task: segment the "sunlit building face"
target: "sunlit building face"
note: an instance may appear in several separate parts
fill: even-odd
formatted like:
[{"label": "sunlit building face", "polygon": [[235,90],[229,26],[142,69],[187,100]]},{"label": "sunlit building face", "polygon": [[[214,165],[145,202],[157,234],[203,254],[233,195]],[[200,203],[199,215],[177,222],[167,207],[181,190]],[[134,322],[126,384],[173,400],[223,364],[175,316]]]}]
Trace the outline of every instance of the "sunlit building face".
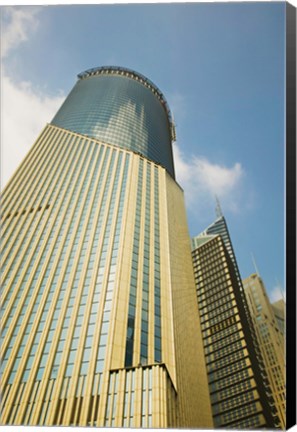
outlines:
[{"label": "sunlit building face", "polygon": [[2,261],[3,265],[2,320],[2,404],[1,421],[5,424],[140,427],[212,427],[212,422],[196,299],[188,233],[182,191],[175,181],[171,147],[174,131],[169,108],[162,93],[149,80],[130,70],[119,68],[97,68],[79,75],[79,80],[51,123],[44,128],[31,150],[4,191],[2,201]]}]

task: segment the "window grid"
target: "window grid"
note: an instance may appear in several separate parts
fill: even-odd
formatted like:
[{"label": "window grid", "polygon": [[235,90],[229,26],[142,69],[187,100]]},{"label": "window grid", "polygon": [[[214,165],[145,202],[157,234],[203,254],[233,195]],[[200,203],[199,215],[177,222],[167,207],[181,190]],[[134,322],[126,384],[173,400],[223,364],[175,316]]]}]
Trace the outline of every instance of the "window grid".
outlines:
[{"label": "window grid", "polygon": [[[70,377],[72,376],[77,352],[81,335],[81,330],[85,316],[85,311],[88,297],[89,289],[89,281],[86,279],[81,290],[80,297],[80,301],[76,318],[74,326],[68,359],[66,365],[65,373],[65,377]],[[86,234],[84,241],[80,250],[80,255],[78,260],[78,264],[73,284],[77,286],[77,290],[80,286],[81,272],[83,265],[85,257],[85,252],[87,247],[89,243],[89,239]],[[108,174],[105,186],[105,191],[107,195],[111,182],[111,175],[115,159],[115,151],[113,151],[111,156],[111,160]],[[95,322],[92,322],[89,326],[87,336],[93,336],[95,331]],[[89,352],[89,348],[86,348],[85,359]],[[92,269],[91,272],[86,274],[87,278],[91,276]],[[85,375],[84,370],[85,366],[84,364],[82,374]],[[104,212],[103,202],[101,207]],[[87,208],[85,206],[85,212],[87,212]]]},{"label": "window grid", "polygon": [[133,245],[131,274],[130,283],[129,306],[128,315],[127,330],[126,343],[125,366],[132,366],[133,358],[134,336],[135,317],[136,307],[137,284],[138,274],[138,268],[139,250],[141,219],[142,205],[142,194],[143,172],[143,160],[139,159],[138,176],[137,195],[136,202],[135,223]]},{"label": "window grid", "polygon": [[[47,160],[48,156],[52,150],[52,146],[47,146],[46,143],[50,140],[56,140],[56,136],[60,133],[54,128],[46,128],[40,136],[35,146],[32,147],[33,154],[29,153],[25,159],[28,161],[28,165],[21,165],[16,176],[11,179],[16,184],[12,186],[13,192],[8,195],[4,191],[1,204],[2,206],[2,213],[1,218],[11,212],[14,207],[24,199],[28,202],[29,192],[32,188],[35,178],[33,177],[30,182],[26,182],[23,180],[27,179],[27,172],[33,170],[40,173],[42,176],[42,171],[41,167],[44,165],[44,161]],[[3,231],[2,235],[10,238],[9,232],[8,230],[12,231],[12,227],[9,223]],[[5,226],[6,217],[3,223]],[[6,202],[8,198],[10,201]],[[22,185],[22,188],[18,187]]]},{"label": "window grid", "polygon": [[[130,156],[126,155],[124,170],[122,181],[120,188],[120,193],[118,210],[117,212],[113,240],[111,246],[111,256],[108,273],[106,292],[103,313],[101,330],[100,331],[99,344],[96,363],[95,373],[99,373],[103,371],[109,326],[110,322],[110,317],[115,281],[115,275],[116,271],[119,246],[119,241],[121,232],[123,211],[126,193],[126,189]],[[122,162],[123,153],[120,151],[116,176],[113,188],[107,224],[108,228],[105,233],[103,244],[107,245],[110,238],[110,227],[112,222],[118,185],[120,178],[120,169]],[[106,259],[102,257],[103,260],[100,264],[99,268],[105,266]]]},{"label": "window grid", "polygon": [[[34,244],[35,239],[40,235],[42,228],[42,222],[47,214],[45,206],[41,206],[36,196],[30,208],[41,208],[42,211],[41,216],[37,210],[32,215],[35,220],[35,224],[33,224],[30,217],[25,218],[24,223],[16,235],[11,235],[7,243],[3,249],[3,255],[8,248],[10,247],[7,257],[3,259],[3,273],[5,270],[5,264],[10,265],[3,284],[3,291],[7,284],[11,281],[11,277],[16,266],[18,265],[19,269],[16,275],[12,277],[17,281],[20,279],[21,272],[25,265],[27,259]],[[43,187],[40,188],[47,194],[51,193],[51,196],[53,196],[50,191],[51,187],[51,180],[54,174],[59,170],[59,172],[63,172],[59,163],[56,163],[55,158],[51,158],[53,166],[56,166],[51,175],[43,180]],[[65,145],[59,155],[59,161],[63,159],[64,154],[68,152],[68,145]],[[26,253],[21,262],[18,262],[18,259],[26,246]],[[23,233],[27,228],[28,224],[30,227],[21,242],[19,242]],[[17,253],[12,263],[9,263],[9,260],[17,249]],[[28,240],[30,235],[33,230],[35,230],[33,237],[28,245],[27,239]],[[73,150],[72,157],[76,158],[76,154]],[[63,167],[68,163],[65,160]],[[50,196],[47,202],[50,202],[51,198]],[[74,140],[72,137],[70,141]]]},{"label": "window grid", "polygon": [[[69,205],[62,225],[61,225],[54,249],[49,247],[54,233],[49,236],[45,251],[40,261],[36,271],[36,274],[41,271],[41,268],[46,258],[47,252],[51,249],[52,253],[45,273],[42,281],[39,290],[35,303],[31,312],[29,321],[26,326],[19,350],[16,356],[16,360],[21,357],[21,353],[24,349],[35,319],[35,316],[48,280],[56,257],[61,248],[60,245],[65,226],[66,226],[68,213],[71,209],[71,205]],[[44,307],[33,343],[30,352],[26,367],[22,379],[23,382],[27,381],[28,376],[31,368],[31,363],[34,359],[29,357],[35,355],[44,325],[45,325],[46,317],[50,309],[50,305],[52,301],[57,283],[61,270],[67,249],[67,238],[63,248],[61,251],[59,262],[55,269],[55,273],[53,277],[52,282],[45,301]],[[71,200],[75,201],[75,191],[78,189],[83,172],[83,165],[82,165]],[[10,374],[9,383],[12,382],[17,371],[17,367],[15,363]],[[85,157],[88,158],[94,146],[88,146]],[[25,283],[29,277],[31,268],[29,267],[27,274],[24,279]],[[53,336],[53,332],[49,332],[48,341],[51,341]],[[60,295],[61,297],[58,301],[64,296],[65,290],[61,289]],[[58,212],[62,218],[63,212],[63,205]],[[73,225],[70,225],[68,234],[70,235],[73,229]],[[28,306],[27,298],[24,305]],[[13,342],[10,339],[10,344]]]},{"label": "window grid", "polygon": [[147,162],[146,183],[145,212],[144,237],[143,259],[142,284],[142,299],[141,322],[140,355],[140,361],[142,364],[146,364],[148,359],[148,351],[149,307],[149,299],[150,265],[150,233],[151,225],[150,221],[151,205],[150,201],[151,199],[150,195],[151,193],[151,164]]},{"label": "window grid", "polygon": [[[73,260],[76,249],[75,246],[71,253],[68,264],[70,268],[66,269],[62,284],[60,289],[54,309],[55,311],[50,323],[44,349],[40,361],[36,377],[36,380],[42,380],[43,375],[48,356],[50,352],[50,348],[56,331],[56,327],[62,307],[66,292],[68,289],[68,283],[70,275],[70,271],[73,265]],[[56,290],[57,283],[66,257],[71,236],[73,229],[72,223],[65,239],[60,257],[51,286],[50,293],[54,294],[50,298],[50,302],[47,300],[45,307],[42,314],[42,318],[37,329],[37,334],[43,330],[43,325],[41,331],[39,328],[44,319],[44,325],[48,316],[48,312],[50,308],[50,304]],[[92,159],[88,166],[88,173],[90,173],[92,169],[96,153],[99,151],[97,146],[92,145],[89,149],[88,154],[92,151]],[[32,366],[27,364],[23,377],[23,381],[27,380]],[[80,210],[80,203],[78,198],[78,200],[72,220],[73,223]],[[60,337],[66,338],[68,327],[62,327]],[[61,238],[66,227],[66,220],[64,220],[60,230]],[[32,363],[35,355],[33,348],[35,342],[33,342],[32,350],[29,359],[32,355]],[[79,197],[80,196],[84,195],[85,185],[82,186]],[[90,198],[90,193],[89,191],[86,201],[86,206]],[[73,192],[72,201],[75,201],[76,196]],[[81,218],[81,224],[85,215],[83,211]],[[43,282],[44,288],[48,279],[44,279]],[[69,206],[68,210],[70,214],[71,205]],[[79,229],[76,235],[79,236],[80,232]],[[68,318],[69,323],[70,318]]]},{"label": "window grid", "polygon": [[162,362],[162,354],[161,339],[162,335],[161,330],[161,288],[160,265],[160,239],[159,216],[159,171],[157,167],[155,167],[154,174],[154,329],[155,333],[154,346],[154,358],[155,362]]},{"label": "window grid", "polygon": [[[27,310],[31,305],[30,300],[37,286],[36,283],[49,250],[51,249],[51,243],[55,233],[52,231],[46,243],[33,279],[29,288],[27,286],[27,282],[29,278],[35,261],[37,257],[37,251],[33,256],[30,264],[27,269],[17,295],[15,299],[15,303],[9,313],[8,325],[12,319],[18,303],[24,290],[27,289],[26,297],[22,306],[19,312],[18,320],[16,322],[15,327],[8,343],[7,351],[3,360],[2,367],[4,369],[17,336],[22,322]],[[61,242],[61,237],[59,236],[51,257],[49,261],[47,269],[44,274],[43,280],[40,287],[39,287],[36,301],[31,312],[29,323],[29,329],[31,329],[38,306],[42,296],[43,291],[50,273],[50,269],[54,261],[58,248],[57,244]],[[21,346],[21,352],[24,348],[30,332],[26,332]],[[45,230],[40,238],[38,245],[42,245],[44,241],[46,231]],[[61,207],[57,218],[61,217],[65,204],[65,200]],[[8,326],[4,328],[6,333]],[[5,347],[2,352],[5,353]],[[63,225],[60,230],[60,232],[62,231]],[[51,292],[50,296],[52,296]]]},{"label": "window grid", "polygon": [[[14,289],[18,283],[21,278],[21,275],[28,262],[28,258],[37,238],[40,238],[35,246],[35,251],[34,255],[31,259],[31,262],[29,266],[30,271],[33,266],[37,256],[44,244],[44,238],[45,238],[47,229],[50,223],[51,217],[56,207],[57,203],[56,201],[56,205],[52,207],[50,216],[45,211],[39,220],[34,233],[27,248],[26,252],[24,256],[19,264],[19,268],[17,272],[14,277],[13,281],[10,280],[10,275],[14,269],[14,265],[11,266],[7,274],[6,279],[3,284],[3,288],[9,283],[11,283],[9,290],[4,301],[2,305],[2,309],[4,312],[15,290]],[[10,310],[9,314],[11,319],[17,306],[26,285],[27,284],[23,282],[17,293],[16,298],[10,306]],[[18,251],[14,262],[17,262],[17,258],[20,256],[23,251],[23,247],[26,246],[27,241],[34,227],[33,223],[30,228],[26,234],[22,243]],[[77,158],[77,152],[73,151],[73,155],[76,161]],[[48,217],[48,219],[44,225],[43,223],[46,217]],[[64,187],[67,182],[64,180]],[[26,272],[28,275],[28,268]],[[68,178],[69,176],[69,170],[68,172]],[[63,204],[63,209],[65,206]],[[50,195],[53,196],[53,193]],[[25,277],[26,280],[26,274]]]}]

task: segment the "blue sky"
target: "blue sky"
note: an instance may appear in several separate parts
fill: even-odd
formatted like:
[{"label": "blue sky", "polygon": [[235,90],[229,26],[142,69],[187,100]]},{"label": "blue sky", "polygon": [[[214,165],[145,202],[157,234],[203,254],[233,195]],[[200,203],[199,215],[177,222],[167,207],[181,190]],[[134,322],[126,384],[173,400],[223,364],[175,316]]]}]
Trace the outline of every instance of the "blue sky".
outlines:
[{"label": "blue sky", "polygon": [[278,286],[284,287],[284,156],[285,145],[284,128],[285,3],[211,3],[66,6],[2,7],[2,102],[3,184],[10,177],[46,123],[51,121],[52,117],[75,82],[78,73],[89,68],[104,65],[119,65],[133,69],[145,75],[155,83],[165,95],[173,112],[177,133],[177,141],[174,147],[177,179],[185,191],[190,234],[195,236],[215,220],[215,194],[219,197],[229,228],[242,277],[246,277],[254,271],[251,256],[253,252],[260,273],[272,298],[280,298]]}]

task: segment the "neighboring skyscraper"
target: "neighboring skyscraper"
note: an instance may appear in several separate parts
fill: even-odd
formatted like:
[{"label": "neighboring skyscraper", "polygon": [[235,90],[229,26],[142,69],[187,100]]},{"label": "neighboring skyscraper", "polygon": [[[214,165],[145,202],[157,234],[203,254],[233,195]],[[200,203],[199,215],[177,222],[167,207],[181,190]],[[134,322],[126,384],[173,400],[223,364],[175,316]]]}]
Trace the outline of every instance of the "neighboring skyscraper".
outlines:
[{"label": "neighboring skyscraper", "polygon": [[285,384],[285,368],[284,345],[284,335],[281,331],[272,306],[268,298],[264,284],[260,276],[255,273],[246,278],[243,282],[247,300],[255,328],[263,358],[265,367],[273,394],[281,423],[282,429],[285,429],[286,422],[285,411],[286,410],[285,403],[286,399]]},{"label": "neighboring skyscraper", "polygon": [[232,262],[235,272],[240,284],[241,284],[241,279],[238,267],[233,248],[227,224],[222,212],[218,199],[217,200],[217,205],[216,209],[217,219],[201,233],[200,232],[199,236],[192,239],[192,249],[195,248],[196,242],[196,238],[200,238],[201,236],[210,235],[220,235],[228,252],[228,254]]},{"label": "neighboring skyscraper", "polygon": [[281,299],[271,304],[276,320],[278,327],[278,328],[283,336],[284,338],[285,336],[285,307],[286,309],[285,303],[283,299]]},{"label": "neighboring skyscraper", "polygon": [[212,422],[204,357],[198,317],[190,247],[182,190],[175,181],[171,145],[174,138],[174,128],[167,103],[158,88],[142,75],[124,68],[104,67],[84,72],[51,123],[47,125],[3,193],[2,206],[2,261],[3,265],[2,324],[2,424],[115,426],[140,427],[212,427]]},{"label": "neighboring skyscraper", "polygon": [[196,283],[197,295],[209,385],[213,417],[215,427],[245,429],[266,427],[273,428],[278,426],[279,422],[275,412],[274,402],[271,396],[269,386],[257,344],[251,327],[251,323],[237,265],[225,218],[221,215],[215,222],[202,233],[192,240],[192,254]]}]

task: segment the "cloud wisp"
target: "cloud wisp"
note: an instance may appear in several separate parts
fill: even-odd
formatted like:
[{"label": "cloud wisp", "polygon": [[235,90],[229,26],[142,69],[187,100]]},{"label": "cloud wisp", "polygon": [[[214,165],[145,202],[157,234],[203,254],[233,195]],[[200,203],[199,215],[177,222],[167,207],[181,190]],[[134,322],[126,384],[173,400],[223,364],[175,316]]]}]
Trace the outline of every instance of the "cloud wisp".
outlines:
[{"label": "cloud wisp", "polygon": [[28,40],[31,34],[32,34],[37,30],[39,23],[37,16],[40,8],[36,7],[24,7],[20,8],[14,7],[2,7],[2,17],[1,21],[2,26],[1,37],[1,57],[3,58],[7,57],[12,50],[16,48],[22,43]]},{"label": "cloud wisp", "polygon": [[[7,71],[5,65],[15,55],[22,44],[30,42],[30,38],[35,37],[40,25],[39,15],[40,7],[5,7],[2,11],[2,33],[1,38],[2,56],[5,61],[2,71],[1,94],[2,114],[1,118],[2,126],[1,130],[2,152],[2,184],[5,184],[22,160],[46,123],[51,120],[65,97],[61,94],[52,96],[37,88],[30,82],[20,82],[16,83]],[[196,156],[189,159],[183,155],[176,143],[174,149],[174,156],[177,179],[185,191],[186,202],[189,210],[194,209],[198,203],[200,212],[207,207],[213,207],[215,194],[223,201],[224,209],[235,212],[239,211],[238,198],[244,172],[240,163],[236,163],[231,167],[227,167],[211,162],[204,157]],[[181,114],[185,110],[183,98],[179,94],[175,94],[170,98],[174,108]]]},{"label": "cloud wisp", "polygon": [[16,84],[7,76],[2,76],[2,97],[1,95],[3,109],[1,118],[2,128],[1,126],[2,155],[2,185],[4,186],[21,162],[27,153],[37,137],[47,122],[51,121],[53,116],[62,103],[64,98],[60,95],[55,97],[49,96],[34,88],[30,82],[23,82]]},{"label": "cloud wisp", "polygon": [[224,209],[233,212],[239,212],[240,208],[239,201],[243,178],[245,174],[241,164],[237,161],[232,167],[228,167],[210,162],[207,158],[199,156],[194,156],[190,158],[185,158],[177,144],[173,144],[175,167],[177,180],[184,189],[186,202],[188,209],[194,211],[199,205],[199,212],[202,212],[210,207],[214,208],[214,197],[217,196],[224,202]]},{"label": "cloud wisp", "polygon": [[279,282],[269,291],[269,297],[271,304],[280,300],[284,300],[285,302],[286,295],[285,291],[284,293],[281,285]]},{"label": "cloud wisp", "polygon": [[[5,186],[7,182],[21,162],[46,123],[50,121],[61,104],[64,98],[62,94],[51,96],[36,87],[30,82],[20,82],[16,83],[13,79],[4,63],[2,68],[1,87],[1,144],[2,150],[1,165],[1,186]],[[19,46],[26,42],[29,42],[31,37],[35,35],[39,26],[38,13],[41,8],[31,7],[4,7],[2,13],[2,24],[1,38],[2,58],[7,62],[16,55]]]}]

